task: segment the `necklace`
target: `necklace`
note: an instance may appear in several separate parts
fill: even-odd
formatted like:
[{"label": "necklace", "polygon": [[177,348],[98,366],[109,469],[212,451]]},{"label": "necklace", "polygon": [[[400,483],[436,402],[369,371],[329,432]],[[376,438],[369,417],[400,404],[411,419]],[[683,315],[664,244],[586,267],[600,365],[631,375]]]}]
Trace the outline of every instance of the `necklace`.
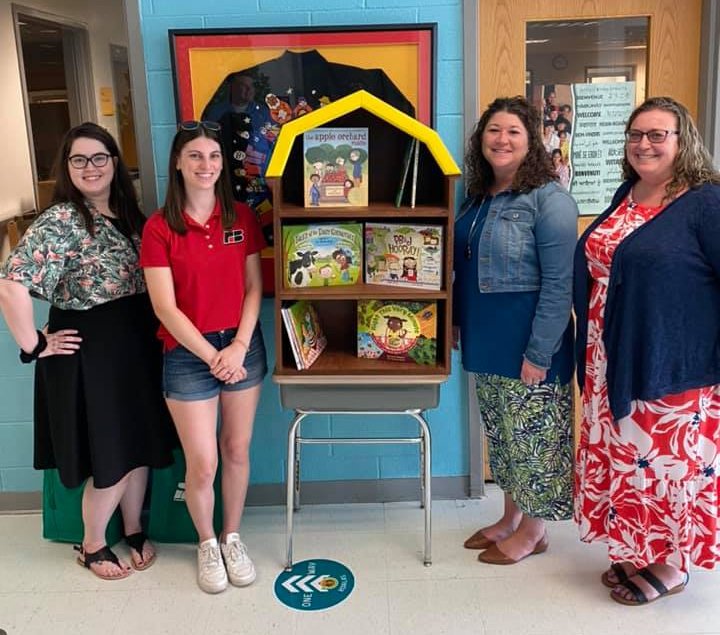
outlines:
[{"label": "necklace", "polygon": [[466,260],[472,260],[472,242],[478,227],[479,217],[487,198],[484,196],[476,212],[470,227],[464,251],[464,253]]},{"label": "necklace", "polygon": [[631,188],[629,192],[627,197],[628,201],[627,206],[628,209],[633,210],[637,207],[638,203],[634,200],[633,193],[633,188]]},{"label": "necklace", "polygon": [[665,203],[664,199],[657,205],[651,205],[638,203],[634,198],[634,185],[630,190],[627,197],[627,210],[634,210],[638,207],[642,207],[649,210],[653,210],[664,206],[668,204],[674,200],[678,196],[674,196]]}]

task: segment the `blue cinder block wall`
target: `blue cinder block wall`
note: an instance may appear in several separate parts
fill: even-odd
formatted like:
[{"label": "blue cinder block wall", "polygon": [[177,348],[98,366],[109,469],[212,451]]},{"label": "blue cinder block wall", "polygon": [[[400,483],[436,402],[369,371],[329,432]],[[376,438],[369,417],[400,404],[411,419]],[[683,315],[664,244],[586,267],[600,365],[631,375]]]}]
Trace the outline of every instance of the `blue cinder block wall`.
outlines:
[{"label": "blue cinder block wall", "polygon": [[[139,0],[150,107],[151,128],[159,197],[164,196],[167,179],[167,154],[175,128],[175,107],[168,37],[168,29],[232,28],[437,23],[435,112],[437,131],[460,165],[463,152],[462,112],[462,3],[458,0],[207,0]],[[32,471],[32,370],[17,362],[17,352],[5,326],[0,320],[0,491],[30,491],[41,489],[41,477]],[[418,472],[417,447],[404,445],[370,446],[308,446],[303,449],[303,480],[336,480],[416,477]],[[440,407],[427,413],[433,437],[433,476],[463,476],[469,473],[465,386],[456,355],[451,378],[441,389]],[[293,413],[281,408],[277,387],[267,377],[256,420],[252,451],[251,484],[273,484],[285,482],[287,429]],[[317,416],[303,424],[304,434],[348,436],[361,434],[364,429],[370,434],[408,435],[416,428],[409,418],[378,417],[361,419],[349,416]],[[261,318],[267,340],[269,360],[274,360],[272,300],[264,301]],[[38,305],[38,321],[44,318],[42,305]]]},{"label": "blue cinder block wall", "polygon": [[[39,491],[42,487],[42,475],[32,468],[33,433],[32,424],[33,400],[33,373],[34,365],[24,365],[19,360],[19,351],[7,328],[6,323],[0,317],[0,492]],[[47,320],[48,307],[46,303],[34,301],[35,324],[39,329]]]}]

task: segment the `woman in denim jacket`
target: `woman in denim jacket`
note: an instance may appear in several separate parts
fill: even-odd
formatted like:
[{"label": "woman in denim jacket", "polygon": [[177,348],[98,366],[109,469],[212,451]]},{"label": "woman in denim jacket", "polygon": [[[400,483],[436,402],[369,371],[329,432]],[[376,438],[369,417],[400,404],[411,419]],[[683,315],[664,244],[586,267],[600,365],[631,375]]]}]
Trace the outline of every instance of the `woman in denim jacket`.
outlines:
[{"label": "woman in denim jacket", "polygon": [[470,139],[466,162],[468,197],[463,204],[455,228],[454,334],[461,343],[463,368],[475,374],[478,404],[489,443],[490,466],[494,479],[505,493],[503,518],[479,530],[464,543],[466,548],[484,550],[477,559],[490,564],[513,564],[530,555],[545,552],[548,543],[544,521],[566,519],[572,517],[572,420],[571,413],[572,337],[571,306],[573,253],[577,235],[577,206],[566,190],[556,183],[556,174],[541,141],[539,114],[523,97],[497,98],[482,115]]}]

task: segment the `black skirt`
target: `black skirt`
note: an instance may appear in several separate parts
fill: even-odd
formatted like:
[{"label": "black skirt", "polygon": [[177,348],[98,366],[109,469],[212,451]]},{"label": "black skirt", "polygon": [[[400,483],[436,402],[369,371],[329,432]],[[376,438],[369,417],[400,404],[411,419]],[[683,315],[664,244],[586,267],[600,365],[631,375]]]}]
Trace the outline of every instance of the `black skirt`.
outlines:
[{"label": "black skirt", "polygon": [[161,392],[162,355],[161,344],[156,337],[157,322],[146,293],[108,302],[87,310],[63,310],[52,306],[49,315],[49,332],[70,328],[78,330],[82,340],[79,351],[72,355],[55,355],[37,360],[35,379],[35,407],[34,466],[38,469],[58,468],[63,485],[70,488],[78,486],[92,475],[95,487],[104,488],[114,485],[128,472],[140,466],[165,467],[172,463],[171,449],[177,445],[177,436]]}]

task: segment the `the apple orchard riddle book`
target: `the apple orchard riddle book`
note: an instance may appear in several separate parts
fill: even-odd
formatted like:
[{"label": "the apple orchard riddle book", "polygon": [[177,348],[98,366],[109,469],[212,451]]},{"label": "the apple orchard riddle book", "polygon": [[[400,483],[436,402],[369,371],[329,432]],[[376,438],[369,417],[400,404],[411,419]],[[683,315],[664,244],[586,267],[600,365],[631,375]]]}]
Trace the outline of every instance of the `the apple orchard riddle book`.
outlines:
[{"label": "the apple orchard riddle book", "polygon": [[368,128],[317,128],[303,133],[304,175],[304,207],[350,206],[368,206],[368,179],[369,139]]},{"label": "the apple orchard riddle book", "polygon": [[366,358],[431,365],[436,363],[437,347],[437,303],[433,301],[358,300],[357,317],[357,355],[361,358]]},{"label": "the apple orchard riddle book", "polygon": [[440,290],[442,283],[442,269],[443,253],[442,246],[443,228],[439,226],[406,225],[371,222],[365,222],[365,283],[372,284],[430,289]]},{"label": "the apple orchard riddle book", "polygon": [[325,348],[327,343],[326,339],[319,322],[316,310],[310,302],[301,300],[281,309],[282,316],[298,370],[307,369],[315,362]]},{"label": "the apple orchard riddle book", "polygon": [[287,287],[317,287],[356,284],[362,277],[362,244],[363,232],[361,223],[348,222],[346,223],[324,223],[289,225],[283,225],[283,270]]}]

